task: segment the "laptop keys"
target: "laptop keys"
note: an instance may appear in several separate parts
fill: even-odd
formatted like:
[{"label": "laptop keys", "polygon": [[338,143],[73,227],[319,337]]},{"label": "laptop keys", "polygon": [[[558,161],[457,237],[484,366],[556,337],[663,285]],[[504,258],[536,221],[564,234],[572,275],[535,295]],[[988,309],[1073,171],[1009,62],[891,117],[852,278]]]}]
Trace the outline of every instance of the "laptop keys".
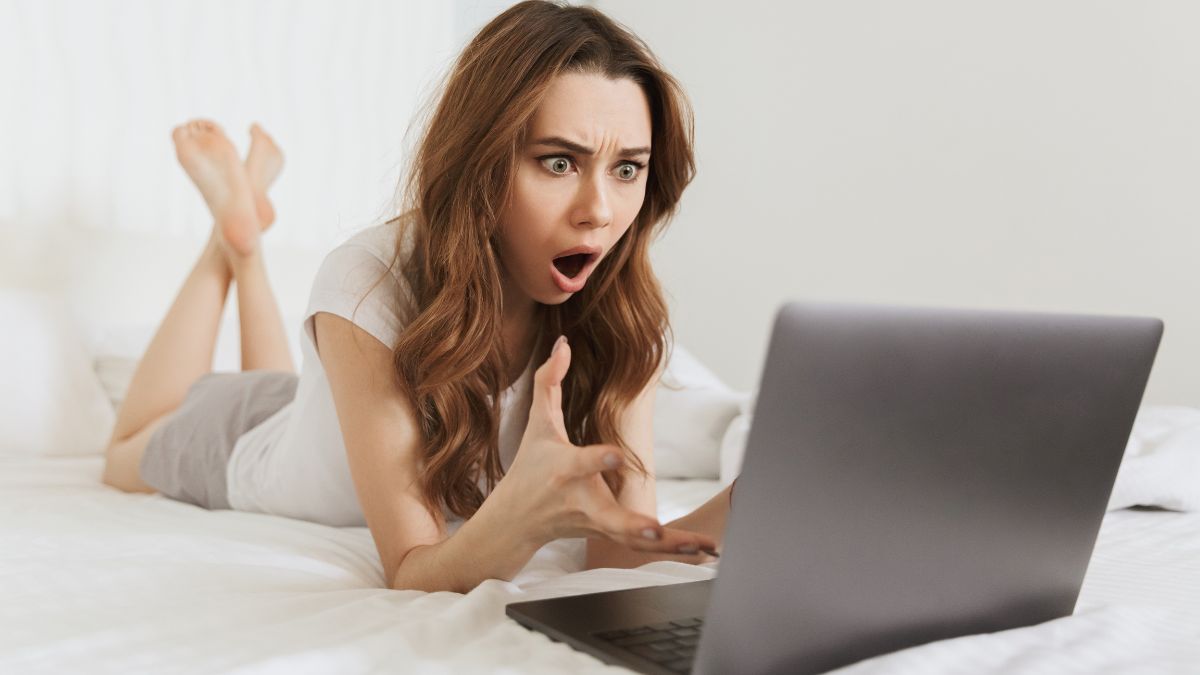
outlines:
[{"label": "laptop keys", "polygon": [[678,660],[679,656],[675,654],[673,649],[665,651],[654,648],[657,646],[645,645],[630,647],[629,651],[642,657],[658,663],[666,661],[671,661]]},{"label": "laptop keys", "polygon": [[668,640],[674,640],[675,636],[672,633],[663,631],[655,631],[615,639],[611,641],[615,646],[624,647],[639,645]]},{"label": "laptop keys", "polygon": [[684,658],[675,661],[663,664],[667,668],[673,671],[683,673],[690,672],[692,663],[692,658]]},{"label": "laptop keys", "polygon": [[627,629],[598,632],[592,635],[616,646],[621,647],[638,656],[675,672],[689,672],[691,667],[703,622],[701,618],[691,618],[653,624]]}]

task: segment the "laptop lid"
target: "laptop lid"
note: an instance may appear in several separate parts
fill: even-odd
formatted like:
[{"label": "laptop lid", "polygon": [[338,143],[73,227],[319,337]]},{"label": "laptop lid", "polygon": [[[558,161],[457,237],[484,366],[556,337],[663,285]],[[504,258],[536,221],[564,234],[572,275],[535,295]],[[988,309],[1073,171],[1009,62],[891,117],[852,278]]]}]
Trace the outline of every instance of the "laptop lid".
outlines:
[{"label": "laptop lid", "polygon": [[1160,319],[840,304],[788,303],[776,315],[720,566],[695,664],[697,673],[816,673],[928,641],[1031,624],[1071,614],[1163,331]]}]

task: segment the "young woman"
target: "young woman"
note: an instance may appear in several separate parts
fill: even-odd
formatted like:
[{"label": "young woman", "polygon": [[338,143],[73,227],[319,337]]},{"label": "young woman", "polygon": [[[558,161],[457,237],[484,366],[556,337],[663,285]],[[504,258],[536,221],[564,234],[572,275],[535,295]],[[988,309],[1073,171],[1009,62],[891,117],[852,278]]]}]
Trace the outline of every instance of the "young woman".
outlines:
[{"label": "young woman", "polygon": [[[587,536],[586,567],[629,567],[660,559],[705,562],[716,556],[731,498],[730,487],[688,515],[664,526],[657,522],[651,427],[655,392],[671,341],[666,305],[649,261],[648,245],[669,219],[694,172],[691,115],[681,89],[638,38],[592,8],[533,1],[516,4],[485,26],[459,57],[417,150],[406,184],[402,215],[359,233],[327,255],[313,284],[302,330],[303,368],[294,375],[281,321],[264,272],[259,236],[274,218],[265,192],[282,165],[279,150],[257,126],[245,166],[217,125],[197,120],[174,130],[178,159],[201,191],[215,219],[212,237],[142,358],[117,419],[103,480],[123,490],[154,492],[202,506],[276,514],[339,526],[368,525],[391,588],[466,592],[487,578],[511,579],[549,540]],[[221,311],[231,280],[236,280],[242,345],[242,373],[209,373]]]}]

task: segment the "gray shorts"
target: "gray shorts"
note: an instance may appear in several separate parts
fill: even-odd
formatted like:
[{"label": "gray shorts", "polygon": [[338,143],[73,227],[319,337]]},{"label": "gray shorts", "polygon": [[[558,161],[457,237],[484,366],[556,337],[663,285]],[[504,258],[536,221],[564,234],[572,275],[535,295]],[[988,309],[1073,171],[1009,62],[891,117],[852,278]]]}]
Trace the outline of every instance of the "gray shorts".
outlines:
[{"label": "gray shorts", "polygon": [[298,378],[295,373],[267,370],[206,373],[191,385],[182,404],[150,437],[139,466],[141,479],[167,497],[211,509],[229,509],[226,480],[226,468],[235,444],[239,437],[265,420],[294,399]]}]

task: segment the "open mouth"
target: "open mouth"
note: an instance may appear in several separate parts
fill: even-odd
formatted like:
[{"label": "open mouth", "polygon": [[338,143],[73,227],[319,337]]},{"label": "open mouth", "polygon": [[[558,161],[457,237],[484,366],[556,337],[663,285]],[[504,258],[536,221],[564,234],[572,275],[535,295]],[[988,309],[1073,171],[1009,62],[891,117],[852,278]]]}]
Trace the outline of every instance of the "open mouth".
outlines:
[{"label": "open mouth", "polygon": [[556,258],[552,261],[557,270],[568,278],[573,279],[583,270],[594,256],[589,253],[577,253]]},{"label": "open mouth", "polygon": [[603,253],[603,249],[599,246],[593,245],[582,245],[563,251],[551,260],[552,264],[549,271],[554,283],[560,291],[567,293],[575,293],[581,291],[586,284],[588,278],[598,263]]}]

